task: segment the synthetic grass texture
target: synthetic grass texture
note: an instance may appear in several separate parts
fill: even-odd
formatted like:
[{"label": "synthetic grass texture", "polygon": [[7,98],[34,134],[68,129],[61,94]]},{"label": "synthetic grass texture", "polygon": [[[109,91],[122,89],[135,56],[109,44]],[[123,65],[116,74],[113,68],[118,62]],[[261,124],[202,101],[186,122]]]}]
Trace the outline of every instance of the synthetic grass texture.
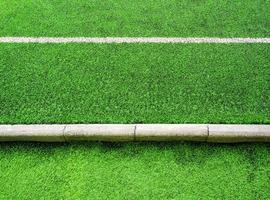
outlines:
[{"label": "synthetic grass texture", "polygon": [[113,44],[0,44],[0,123],[139,123],[270,123],[270,63],[269,56],[270,44]]},{"label": "synthetic grass texture", "polygon": [[260,0],[240,0],[232,1],[222,0],[218,1],[214,0],[205,0],[201,1],[195,0],[163,0],[159,1],[151,0],[141,0],[137,1],[123,0],[111,0],[107,1],[93,0],[88,1],[84,0],[69,1],[61,0],[56,1],[48,0],[0,0],[0,36],[63,36],[68,37],[89,36],[93,37],[124,36],[137,37],[141,36],[180,37],[270,37],[269,23],[270,15],[269,9],[270,5],[270,1]]},{"label": "synthetic grass texture", "polygon": [[91,143],[56,144],[43,143],[0,143],[0,199],[7,199],[126,199],[181,199],[270,199],[270,149],[269,144],[246,144],[228,145],[197,143]]}]

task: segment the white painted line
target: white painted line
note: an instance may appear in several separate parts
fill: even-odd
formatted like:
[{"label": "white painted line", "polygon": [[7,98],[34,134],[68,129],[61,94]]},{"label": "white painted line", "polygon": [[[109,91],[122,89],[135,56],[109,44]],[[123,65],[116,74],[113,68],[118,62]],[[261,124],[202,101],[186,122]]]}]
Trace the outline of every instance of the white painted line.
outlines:
[{"label": "white painted line", "polygon": [[136,130],[135,139],[137,141],[177,141],[181,140],[198,141],[206,141],[208,136],[208,129],[207,125],[189,124],[140,124],[136,126]]},{"label": "white painted line", "polygon": [[189,38],[175,37],[0,37],[0,43],[270,43],[270,38],[213,38],[209,37],[197,38],[187,37]]},{"label": "white painted line", "polygon": [[106,141],[177,141],[181,140],[196,141],[219,142],[229,143],[234,142],[270,142],[270,125],[227,125],[217,124],[213,125],[201,124],[127,124],[78,124],[58,125],[54,124],[50,125],[44,125],[0,125],[0,141],[33,141],[56,142],[61,142],[77,140]]},{"label": "white painted line", "polygon": [[237,142],[270,142],[270,125],[224,125],[220,124],[218,125],[209,125],[209,135],[207,141],[210,142],[222,142],[226,143]]},{"label": "white painted line", "polygon": [[82,140],[103,141],[133,141],[134,139],[134,135],[135,125],[115,124],[87,124],[89,125],[80,124],[74,125],[76,124],[72,125],[68,125],[66,126],[64,134],[66,141]]}]

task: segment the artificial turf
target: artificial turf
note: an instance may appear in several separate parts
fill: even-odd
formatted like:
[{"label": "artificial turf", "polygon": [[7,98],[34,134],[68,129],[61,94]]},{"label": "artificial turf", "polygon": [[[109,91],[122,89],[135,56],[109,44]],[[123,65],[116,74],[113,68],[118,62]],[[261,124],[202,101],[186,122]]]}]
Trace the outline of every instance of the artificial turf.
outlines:
[{"label": "artificial turf", "polygon": [[227,145],[196,143],[82,143],[65,144],[14,143],[0,143],[0,199],[7,199],[158,199],[270,199],[270,144],[247,144]]},{"label": "artificial turf", "polygon": [[196,0],[162,0],[158,1],[152,0],[141,0],[137,1],[123,0],[92,0],[88,1],[84,0],[69,1],[63,0],[54,1],[50,0],[0,0],[0,36],[62,36],[67,37],[90,36],[94,37],[123,36],[130,36],[136,37],[140,36],[183,37],[267,37],[270,35],[269,22],[270,14],[269,9],[270,5],[270,1],[260,0],[238,0],[234,1],[220,0],[206,0],[202,1]]},{"label": "artificial turf", "polygon": [[[265,123],[270,123],[270,44],[0,44],[0,124],[37,123]],[[246,144],[228,145],[197,143],[89,143],[56,144],[46,143],[0,143],[0,199],[248,199],[270,199],[270,144]],[[0,0],[0,36],[50,36],[77,37],[84,36],[93,37],[124,36],[137,37],[141,36],[158,37],[269,37],[270,1],[258,0],[236,1],[216,0],[148,1],[92,1],[12,0]]]},{"label": "artificial turf", "polygon": [[269,58],[270,44],[0,44],[0,123],[139,123],[270,123],[270,62]]}]

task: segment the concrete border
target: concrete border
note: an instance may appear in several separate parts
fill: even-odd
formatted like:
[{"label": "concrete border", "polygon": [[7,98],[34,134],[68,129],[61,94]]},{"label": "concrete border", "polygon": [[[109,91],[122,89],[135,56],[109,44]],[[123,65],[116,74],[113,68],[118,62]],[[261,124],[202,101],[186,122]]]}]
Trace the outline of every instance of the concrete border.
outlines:
[{"label": "concrete border", "polygon": [[241,142],[270,142],[270,125],[224,125],[218,124],[220,125],[209,125],[209,135],[207,139],[208,142],[232,143]]},{"label": "concrete border", "polygon": [[206,141],[208,136],[208,129],[207,125],[193,124],[139,124],[136,126],[135,139],[137,141],[177,141],[181,140],[190,141]]},{"label": "concrete border", "polygon": [[65,131],[64,132],[64,136],[67,142],[68,141],[86,140],[97,141],[133,141],[134,137],[135,125],[121,124],[80,124],[74,125],[70,124],[72,125],[66,125]]},{"label": "concrete border", "polygon": [[98,141],[183,141],[181,140],[190,141],[218,142],[222,143],[243,142],[270,142],[270,125],[236,125],[230,124],[226,125],[222,124],[148,124],[54,124],[48,125],[50,124],[16,125],[0,125],[0,141],[30,141],[53,142],[62,142],[83,140]]},{"label": "concrete border", "polygon": [[60,125],[55,124],[51,125],[0,125],[0,141],[34,141],[55,142],[64,142],[65,140],[63,132],[64,132],[65,126],[66,125]]},{"label": "concrete border", "polygon": [[270,43],[270,38],[228,38],[206,37],[185,37],[187,38],[181,37],[0,37],[0,43]]}]

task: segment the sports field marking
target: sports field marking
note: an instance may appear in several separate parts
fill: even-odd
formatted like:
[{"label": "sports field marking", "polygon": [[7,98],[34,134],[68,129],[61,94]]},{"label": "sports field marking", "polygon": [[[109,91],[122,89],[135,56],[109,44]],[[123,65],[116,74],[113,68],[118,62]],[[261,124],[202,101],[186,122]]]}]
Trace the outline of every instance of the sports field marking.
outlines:
[{"label": "sports field marking", "polygon": [[0,43],[270,43],[270,38],[213,38],[209,37],[195,38],[190,37],[186,38],[180,37],[0,37]]}]

